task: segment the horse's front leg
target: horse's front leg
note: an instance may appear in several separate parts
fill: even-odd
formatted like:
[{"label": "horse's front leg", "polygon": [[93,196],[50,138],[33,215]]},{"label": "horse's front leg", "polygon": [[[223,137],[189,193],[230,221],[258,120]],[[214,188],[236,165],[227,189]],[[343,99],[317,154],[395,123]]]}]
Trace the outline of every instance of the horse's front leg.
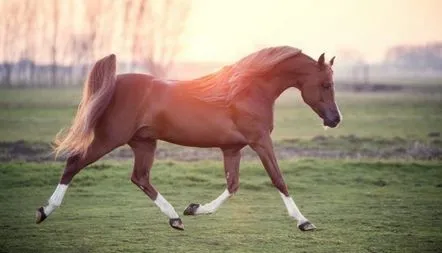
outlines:
[{"label": "horse's front leg", "polygon": [[225,189],[223,193],[214,200],[209,203],[202,205],[193,203],[188,206],[184,211],[184,215],[190,215],[209,214],[213,213],[231,196],[238,190],[239,186],[239,170],[241,155],[240,151],[243,146],[239,147],[231,148],[227,149],[223,149],[225,176],[227,183],[227,189]]},{"label": "horse's front leg", "polygon": [[264,135],[257,141],[249,145],[258,154],[274,186],[278,189],[290,216],[297,220],[297,225],[299,229],[303,231],[314,230],[316,227],[305,218],[301,213],[296,205],[294,201],[290,196],[277,162],[276,158],[274,154],[273,147],[270,135]]}]

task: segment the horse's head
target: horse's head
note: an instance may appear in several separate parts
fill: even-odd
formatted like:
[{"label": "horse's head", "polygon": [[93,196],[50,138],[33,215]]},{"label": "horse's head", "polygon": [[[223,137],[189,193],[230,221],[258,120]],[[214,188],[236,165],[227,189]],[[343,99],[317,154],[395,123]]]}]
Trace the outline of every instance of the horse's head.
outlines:
[{"label": "horse's head", "polygon": [[303,99],[323,120],[324,127],[325,126],[333,128],[337,126],[341,120],[341,114],[335,101],[334,87],[332,65],[335,57],[332,58],[329,63],[325,63],[324,54],[321,55],[314,66],[310,67],[298,84],[298,88],[300,89]]}]

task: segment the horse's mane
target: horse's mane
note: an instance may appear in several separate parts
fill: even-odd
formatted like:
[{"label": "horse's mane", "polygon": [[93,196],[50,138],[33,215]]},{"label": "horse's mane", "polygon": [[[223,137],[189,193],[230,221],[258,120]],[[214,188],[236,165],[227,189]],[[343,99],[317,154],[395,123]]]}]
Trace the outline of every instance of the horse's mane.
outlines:
[{"label": "horse's mane", "polygon": [[243,90],[253,83],[253,77],[265,74],[269,71],[276,65],[287,59],[300,53],[299,49],[287,46],[281,46],[279,47],[271,47],[260,50],[245,57],[232,65],[226,66],[216,72],[193,80],[185,81],[178,81],[177,84],[184,90],[181,90],[187,94],[199,100],[215,104],[226,106]]}]

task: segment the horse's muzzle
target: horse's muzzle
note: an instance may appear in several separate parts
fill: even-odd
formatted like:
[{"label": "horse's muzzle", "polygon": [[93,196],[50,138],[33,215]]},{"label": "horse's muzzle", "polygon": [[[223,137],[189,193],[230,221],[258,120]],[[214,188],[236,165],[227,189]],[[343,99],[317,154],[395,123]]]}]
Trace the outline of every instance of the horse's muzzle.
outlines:
[{"label": "horse's muzzle", "polygon": [[334,128],[340,123],[341,119],[341,115],[339,111],[340,110],[325,110],[322,118],[323,120],[323,125],[332,128]]},{"label": "horse's muzzle", "polygon": [[325,120],[323,121],[323,125],[331,128],[334,128],[339,124],[340,120],[338,119],[339,120],[328,121],[330,120]]}]

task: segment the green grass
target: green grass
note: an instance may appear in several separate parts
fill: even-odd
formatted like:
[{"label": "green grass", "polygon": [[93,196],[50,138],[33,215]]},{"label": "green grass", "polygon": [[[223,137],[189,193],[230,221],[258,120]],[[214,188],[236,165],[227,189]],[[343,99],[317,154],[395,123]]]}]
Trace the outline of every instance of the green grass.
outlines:
[{"label": "green grass", "polygon": [[[318,135],[332,136],[349,135],[373,138],[377,137],[384,138],[400,137],[410,139],[423,139],[431,132],[442,132],[442,93],[431,94],[402,92],[396,93],[357,93],[341,92],[337,94],[337,101],[345,118],[339,128],[325,131],[321,127],[322,122],[301,99],[298,92],[294,90],[289,90],[278,101],[275,112],[275,129],[273,135],[275,140],[291,139],[295,138],[308,139]],[[77,106],[80,100],[80,89],[0,89],[0,140],[7,141],[21,140],[50,142],[58,131],[64,127],[68,127],[74,115]]]},{"label": "green grass", "polygon": [[62,127],[68,127],[73,117],[81,97],[81,91],[77,89],[0,89],[0,140],[9,141],[21,140],[50,142]]},{"label": "green grass", "polygon": [[[186,231],[176,231],[169,227],[167,219],[143,193],[130,183],[129,177],[131,164],[126,162],[101,163],[88,167],[75,178],[65,198],[63,205],[41,225],[34,224],[34,211],[51,195],[60,175],[61,163],[9,163],[0,165],[0,252],[229,252],[440,252],[442,248],[442,164],[437,162],[361,161],[316,160],[285,161],[281,163],[290,190],[303,213],[318,227],[317,231],[304,233],[298,230],[295,222],[289,218],[277,191],[273,188],[260,164],[253,162],[244,163],[241,168],[241,187],[239,193],[223,205],[215,215],[194,217],[182,217]],[[170,161],[156,163],[153,170],[153,181],[162,194],[171,202],[179,213],[191,202],[209,202],[224,190],[223,170],[220,163],[209,162],[182,163]]]},{"label": "green grass", "polygon": [[274,136],[277,140],[296,137],[311,137],[319,135],[331,136],[350,135],[373,138],[377,137],[386,138],[399,137],[404,138],[419,139],[424,138],[429,132],[442,132],[442,93],[431,94],[415,93],[360,93],[342,92],[337,94],[336,100],[340,108],[343,115],[343,120],[341,124],[338,128],[324,131],[321,126],[322,122],[318,118],[311,110],[298,96],[298,92],[290,91],[281,98],[275,111],[276,115],[275,120],[275,129]]}]

